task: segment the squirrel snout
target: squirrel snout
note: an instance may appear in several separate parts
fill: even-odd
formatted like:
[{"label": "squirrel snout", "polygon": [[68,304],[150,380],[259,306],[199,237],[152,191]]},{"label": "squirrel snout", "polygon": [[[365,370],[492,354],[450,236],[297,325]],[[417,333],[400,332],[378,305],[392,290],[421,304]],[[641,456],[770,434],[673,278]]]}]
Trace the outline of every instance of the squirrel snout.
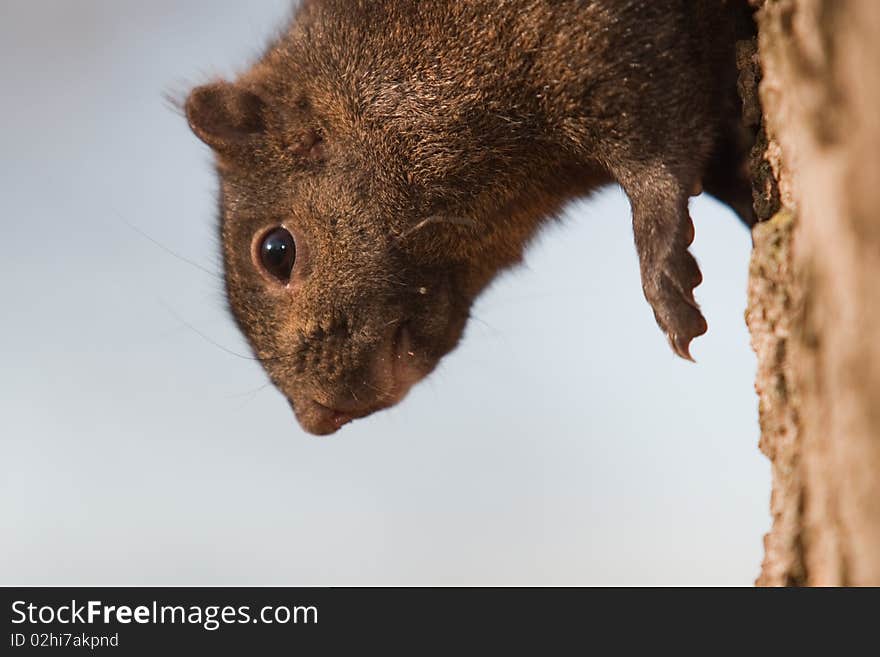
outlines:
[{"label": "squirrel snout", "polygon": [[414,343],[410,330],[405,322],[397,322],[390,326],[370,357],[371,361],[366,370],[366,378],[360,381],[342,381],[334,386],[337,390],[316,389],[302,395],[296,394],[288,398],[300,425],[307,431],[316,435],[332,434],[353,420],[364,417],[397,404],[404,398],[412,387],[430,372],[432,365],[426,357],[420,354]]}]

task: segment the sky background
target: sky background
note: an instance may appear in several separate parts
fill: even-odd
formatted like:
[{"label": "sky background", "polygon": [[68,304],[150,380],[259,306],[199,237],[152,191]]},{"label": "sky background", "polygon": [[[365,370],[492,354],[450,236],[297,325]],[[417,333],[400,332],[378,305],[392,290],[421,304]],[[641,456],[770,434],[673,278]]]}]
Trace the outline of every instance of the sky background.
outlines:
[{"label": "sky background", "polygon": [[626,199],[616,186],[574,205],[529,250],[525,266],[505,275],[479,300],[462,345],[397,408],[351,424],[329,439],[306,435],[257,363],[224,352],[249,353],[225,309],[219,279],[170,255],[139,232],[213,272],[220,272],[211,156],[162,96],[247,67],[289,12],[289,0],[151,0],[5,0],[0,7],[0,195],[0,360],[0,584],[557,585],[750,585],[760,569],[763,533],[769,528],[769,464],[759,452],[753,356],[743,318],[750,236],[730,211],[704,196],[691,202],[697,237],[693,248],[706,278],[697,293],[711,330],[692,345],[698,366],[674,358],[642,297]]}]

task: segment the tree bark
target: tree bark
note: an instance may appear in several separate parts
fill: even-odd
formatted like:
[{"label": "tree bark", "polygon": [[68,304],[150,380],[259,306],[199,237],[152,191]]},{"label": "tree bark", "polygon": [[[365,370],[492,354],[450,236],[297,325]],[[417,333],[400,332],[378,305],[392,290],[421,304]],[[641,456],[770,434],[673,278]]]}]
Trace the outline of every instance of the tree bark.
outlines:
[{"label": "tree bark", "polygon": [[748,111],[755,80],[759,79],[764,133],[751,164],[758,211],[766,220],[755,227],[746,318],[758,358],[757,390],[761,431],[760,448],[773,464],[772,529],[765,538],[765,556],[758,585],[880,585],[880,2],[869,0],[751,0],[758,8],[758,54],[741,44],[741,88]]}]

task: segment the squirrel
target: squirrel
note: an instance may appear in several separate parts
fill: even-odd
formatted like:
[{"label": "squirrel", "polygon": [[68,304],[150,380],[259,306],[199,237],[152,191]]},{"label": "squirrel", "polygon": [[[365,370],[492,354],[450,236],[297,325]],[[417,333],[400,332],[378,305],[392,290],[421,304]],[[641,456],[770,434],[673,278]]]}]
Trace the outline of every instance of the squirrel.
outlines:
[{"label": "squirrel", "polygon": [[754,26],[746,0],[305,0],[296,7],[289,25],[252,66],[233,81],[217,80],[192,89],[185,102],[185,115],[194,134],[213,149],[219,180],[219,213],[227,297],[232,313],[273,383],[287,397],[302,428],[316,435],[331,434],[350,421],[396,404],[458,344],[475,298],[499,272],[518,263],[538,229],[572,200],[617,182],[629,198],[644,294],[676,355],[690,359],[689,343],[708,329],[692,293],[703,277],[688,248],[695,236],[687,201],[703,189],[731,207],[748,226],[755,221],[745,162],[754,137],[743,128],[736,86],[735,43]]}]

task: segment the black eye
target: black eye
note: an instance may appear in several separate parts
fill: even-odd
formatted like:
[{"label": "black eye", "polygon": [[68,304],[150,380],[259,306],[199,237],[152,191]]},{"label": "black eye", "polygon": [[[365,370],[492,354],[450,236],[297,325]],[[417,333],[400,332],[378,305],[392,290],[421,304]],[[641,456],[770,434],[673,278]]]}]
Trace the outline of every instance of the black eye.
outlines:
[{"label": "black eye", "polygon": [[266,272],[283,283],[289,282],[296,257],[296,246],[292,234],[283,227],[279,227],[266,234],[260,246],[260,261]]}]

